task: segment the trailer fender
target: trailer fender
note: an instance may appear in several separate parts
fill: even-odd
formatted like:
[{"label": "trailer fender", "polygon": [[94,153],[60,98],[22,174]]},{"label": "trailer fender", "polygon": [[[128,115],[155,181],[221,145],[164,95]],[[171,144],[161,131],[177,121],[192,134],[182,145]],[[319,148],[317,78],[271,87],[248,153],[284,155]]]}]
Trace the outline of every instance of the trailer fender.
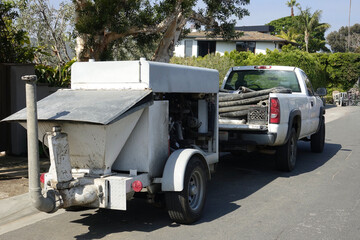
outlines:
[{"label": "trailer fender", "polygon": [[168,159],[166,163],[165,167],[163,171],[162,184],[162,191],[172,191],[179,192],[183,190],[184,179],[186,167],[188,163],[192,156],[197,155],[203,160],[205,165],[207,169],[208,177],[210,176],[210,170],[208,165],[202,152],[198,150],[194,149],[180,149],[173,152]]}]

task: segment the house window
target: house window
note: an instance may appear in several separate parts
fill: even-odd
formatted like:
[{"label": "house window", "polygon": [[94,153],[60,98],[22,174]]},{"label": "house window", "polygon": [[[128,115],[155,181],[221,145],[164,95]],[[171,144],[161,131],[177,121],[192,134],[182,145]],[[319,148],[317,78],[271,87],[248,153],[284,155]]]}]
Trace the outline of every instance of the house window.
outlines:
[{"label": "house window", "polygon": [[198,41],[198,56],[202,56],[202,57],[206,55],[211,53],[215,53],[216,49],[216,41]]},{"label": "house window", "polygon": [[236,42],[236,50],[240,52],[245,51],[250,51],[254,53],[255,53],[256,43],[257,42],[248,42],[242,41],[240,42]]},{"label": "house window", "polygon": [[185,57],[191,57],[192,55],[192,50],[193,40],[185,40]]}]

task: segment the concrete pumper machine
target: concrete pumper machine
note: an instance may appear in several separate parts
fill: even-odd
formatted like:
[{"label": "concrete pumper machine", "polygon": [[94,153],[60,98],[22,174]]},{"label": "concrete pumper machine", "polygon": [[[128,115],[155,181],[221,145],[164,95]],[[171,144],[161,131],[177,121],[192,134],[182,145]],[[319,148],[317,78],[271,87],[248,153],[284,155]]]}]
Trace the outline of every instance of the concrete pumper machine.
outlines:
[{"label": "concrete pumper machine", "polygon": [[[26,83],[26,97],[27,107],[5,119],[5,121],[17,121],[28,130],[29,184],[30,195],[35,207],[41,211],[54,212],[58,209],[79,206],[126,210],[126,202],[135,196],[135,192],[147,192],[148,198],[152,203],[164,197],[170,218],[177,222],[188,224],[198,220],[203,210],[206,194],[207,181],[218,160],[218,98],[219,76],[216,70],[152,62],[140,58],[140,61],[102,62],[78,62],[73,64],[72,71],[71,89],[62,89],[36,103],[36,76],[23,76]],[[40,183],[38,139],[49,148],[50,162],[49,172],[45,174],[43,190]]]}]

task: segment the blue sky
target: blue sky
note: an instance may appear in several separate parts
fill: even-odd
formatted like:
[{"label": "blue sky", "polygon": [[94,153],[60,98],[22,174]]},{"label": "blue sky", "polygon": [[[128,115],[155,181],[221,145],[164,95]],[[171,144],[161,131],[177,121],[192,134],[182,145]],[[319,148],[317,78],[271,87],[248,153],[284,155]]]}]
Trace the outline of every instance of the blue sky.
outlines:
[{"label": "blue sky", "polygon": [[[310,7],[312,13],[316,10],[322,10],[321,22],[329,23],[331,27],[326,33],[326,35],[332,31],[337,31],[342,26],[347,26],[349,18],[349,10],[350,0],[297,0],[303,9]],[[250,4],[245,6],[250,12],[250,16],[244,17],[242,20],[238,21],[238,26],[244,26],[263,25],[273,20],[290,15],[290,8],[286,4],[287,0],[250,0]],[[360,23],[360,0],[351,0],[351,19],[350,24]],[[299,10],[295,7],[295,16]]]}]

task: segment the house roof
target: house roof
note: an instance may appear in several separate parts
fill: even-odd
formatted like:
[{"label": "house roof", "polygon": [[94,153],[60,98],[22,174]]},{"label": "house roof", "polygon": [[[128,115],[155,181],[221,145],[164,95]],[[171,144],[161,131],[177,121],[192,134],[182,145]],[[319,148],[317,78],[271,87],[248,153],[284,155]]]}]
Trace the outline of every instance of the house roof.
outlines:
[{"label": "house roof", "polygon": [[227,41],[254,41],[275,42],[288,42],[288,41],[282,38],[274,36],[274,35],[267,34],[255,31],[236,31],[239,32],[243,32],[244,34],[240,37],[235,39],[225,40],[221,37],[217,37],[211,38],[207,36],[206,37],[206,32],[202,31],[198,32],[192,32],[187,35],[186,38],[192,38],[195,40],[200,40]]},{"label": "house roof", "polygon": [[265,33],[269,33],[274,31],[274,27],[269,25],[260,25],[258,26],[235,26],[234,28],[235,30],[244,31],[255,31]]}]

